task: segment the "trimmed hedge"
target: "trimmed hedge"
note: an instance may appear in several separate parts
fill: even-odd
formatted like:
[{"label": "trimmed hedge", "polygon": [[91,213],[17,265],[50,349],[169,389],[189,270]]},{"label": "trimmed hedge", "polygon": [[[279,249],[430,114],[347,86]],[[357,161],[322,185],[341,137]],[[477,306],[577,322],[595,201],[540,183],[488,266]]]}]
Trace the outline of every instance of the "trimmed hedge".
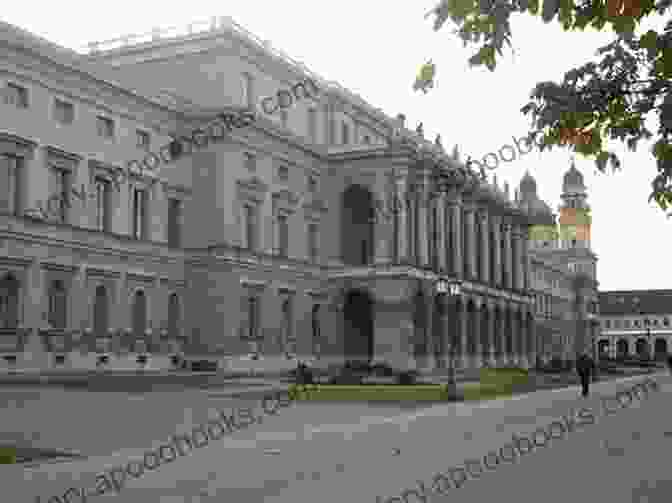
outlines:
[{"label": "trimmed hedge", "polygon": [[401,385],[319,385],[290,385],[288,391],[291,399],[302,401],[403,401],[407,400],[414,401],[444,401],[448,399],[447,386],[434,384],[405,386]]},{"label": "trimmed hedge", "polygon": [[12,447],[0,447],[0,464],[16,464],[16,448]]}]

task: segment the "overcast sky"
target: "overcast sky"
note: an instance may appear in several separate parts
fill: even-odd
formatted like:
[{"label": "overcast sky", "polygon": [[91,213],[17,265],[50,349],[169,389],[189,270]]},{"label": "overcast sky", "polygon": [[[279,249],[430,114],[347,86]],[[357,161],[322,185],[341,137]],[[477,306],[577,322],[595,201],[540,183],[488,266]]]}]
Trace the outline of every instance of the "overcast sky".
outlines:
[{"label": "overcast sky", "polygon": [[[495,72],[468,68],[467,60],[471,53],[452,35],[450,21],[438,32],[432,32],[431,21],[422,19],[436,1],[341,0],[337,2],[297,0],[248,0],[168,2],[118,0],[105,2],[23,0],[3,4],[2,19],[66,47],[79,50],[88,42],[148,31],[153,27],[180,26],[214,16],[231,16],[234,20],[329,80],[336,80],[391,116],[404,112],[412,129],[422,120],[426,137],[432,140],[439,132],[448,151],[457,143],[465,159],[468,154],[479,159],[528,132],[529,120],[519,112],[536,82],[546,80],[561,81],[564,72],[591,59],[596,48],[612,40],[608,33],[563,33],[557,24],[545,25],[538,19],[513,15],[513,41],[515,55],[509,49]],[[598,257],[598,278],[601,290],[670,288],[672,275],[666,263],[672,244],[672,224],[658,208],[647,202],[651,180],[656,172],[655,163],[649,151],[650,143],[641,143],[638,152],[631,153],[619,142],[610,146],[620,156],[624,169],[618,174],[597,174],[593,161],[577,157],[577,166],[584,174],[593,215],[592,246]],[[539,194],[557,211],[563,175],[570,163],[570,152],[556,149],[552,152],[532,152],[509,163],[500,162],[496,177],[511,185],[511,194],[526,169],[537,179]],[[412,92],[412,84],[419,66],[431,57],[437,65],[437,86],[427,95]]]}]

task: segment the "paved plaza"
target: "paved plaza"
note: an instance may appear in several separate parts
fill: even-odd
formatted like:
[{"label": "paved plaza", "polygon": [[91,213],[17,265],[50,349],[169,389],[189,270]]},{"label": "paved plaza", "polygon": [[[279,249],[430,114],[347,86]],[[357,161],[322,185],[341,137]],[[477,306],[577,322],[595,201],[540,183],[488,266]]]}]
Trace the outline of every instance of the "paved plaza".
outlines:
[{"label": "paved plaza", "polygon": [[[418,480],[429,489],[432,477],[470,459],[478,459],[509,442],[513,434],[527,434],[583,407],[594,411],[595,421],[511,463],[465,481],[462,487],[449,489],[445,496],[406,493],[408,502],[458,501],[477,502],[506,497],[521,501],[555,502],[593,498],[617,503],[669,501],[670,477],[665,455],[672,441],[671,412],[672,378],[662,372],[649,376],[660,384],[660,390],[607,417],[601,413],[600,397],[611,396],[644,380],[643,376],[594,384],[589,398],[580,398],[578,387],[542,391],[505,400],[471,404],[443,404],[403,411],[400,407],[302,403],[283,410],[258,424],[207,445],[136,479],[129,479],[119,494],[88,497],[88,501],[118,501],[122,503],[160,503],[233,501],[287,503],[314,501],[396,502],[404,489],[418,489]],[[0,483],[13,502],[52,503],[48,497],[62,494],[71,486],[95,487],[95,474],[129,460],[174,433],[187,430],[217,412],[255,399],[232,399],[215,390],[195,390],[176,393],[133,395],[88,393],[89,397],[52,391],[54,403],[49,427],[39,431],[40,442],[59,442],[86,450],[88,459],[29,468],[5,464],[0,471]],[[30,390],[13,391],[25,408],[13,416],[7,402],[10,392],[3,392],[9,424],[22,418],[36,439],[38,419],[29,420],[40,406]],[[84,415],[75,422],[71,415],[76,408]]]}]

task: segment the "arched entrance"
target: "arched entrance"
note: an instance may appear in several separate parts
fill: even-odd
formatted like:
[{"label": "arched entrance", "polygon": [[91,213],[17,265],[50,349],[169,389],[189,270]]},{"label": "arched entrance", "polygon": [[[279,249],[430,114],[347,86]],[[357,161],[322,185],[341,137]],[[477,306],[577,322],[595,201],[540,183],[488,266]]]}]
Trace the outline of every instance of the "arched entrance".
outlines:
[{"label": "arched entrance", "polygon": [[141,290],[137,290],[134,295],[132,311],[133,333],[135,340],[144,339],[147,321],[147,305],[145,293]]},{"label": "arched entrance", "polygon": [[446,313],[446,295],[442,293],[434,296],[434,306],[433,311],[434,315],[433,328],[433,348],[435,365],[439,368],[443,368],[443,356],[445,352],[444,345]]},{"label": "arched entrance", "polygon": [[418,291],[413,299],[413,319],[414,333],[413,354],[417,361],[424,360],[428,354],[427,327],[425,297],[422,291]]},{"label": "arched entrance", "polygon": [[13,274],[9,273],[0,278],[0,329],[4,328],[13,329],[18,327],[19,317],[19,301],[20,283]]},{"label": "arched entrance", "polygon": [[636,353],[639,358],[649,358],[650,355],[648,341],[644,338],[638,338],[636,342]]},{"label": "arched entrance", "polygon": [[609,341],[605,339],[603,339],[598,342],[598,354],[600,359],[604,359],[609,357]]},{"label": "arched entrance", "polygon": [[620,358],[627,358],[629,350],[628,345],[628,341],[625,339],[619,339],[617,343],[617,357]]},{"label": "arched entrance", "polygon": [[467,304],[467,355],[469,359],[469,364],[474,365],[474,360],[477,355],[477,344],[476,346],[477,338],[477,317],[478,313],[475,302],[470,299]]},{"label": "arched entrance", "polygon": [[658,338],[655,340],[654,347],[655,355],[656,359],[664,359],[667,355],[668,352],[667,347],[667,341],[663,338]]},{"label": "arched entrance", "polygon": [[344,355],[346,360],[356,360],[369,362],[373,359],[374,347],[373,332],[374,328],[373,323],[373,303],[369,293],[361,290],[352,290],[346,296],[346,301],[344,307]]},{"label": "arched entrance", "polygon": [[343,262],[348,265],[365,265],[373,262],[374,250],[374,221],[375,211],[373,197],[368,189],[359,185],[352,185],[342,194],[341,215],[341,254]]},{"label": "arched entrance", "polygon": [[496,359],[498,364],[501,362],[501,358],[503,354],[503,344],[501,327],[503,322],[501,309],[499,307],[495,307],[493,311],[494,321],[494,332],[493,336],[494,342],[494,351]]},{"label": "arched entrance", "polygon": [[96,337],[103,337],[107,336],[109,319],[108,314],[109,304],[106,286],[100,285],[96,287],[94,300],[93,315],[93,331]]}]

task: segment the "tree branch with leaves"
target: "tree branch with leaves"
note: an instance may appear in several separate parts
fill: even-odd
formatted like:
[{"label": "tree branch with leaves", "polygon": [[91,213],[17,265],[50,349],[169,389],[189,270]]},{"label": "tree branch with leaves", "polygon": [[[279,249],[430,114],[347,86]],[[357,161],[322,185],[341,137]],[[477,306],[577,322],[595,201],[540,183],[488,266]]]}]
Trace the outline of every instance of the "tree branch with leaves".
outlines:
[{"label": "tree branch with leaves", "polygon": [[[594,159],[598,170],[605,173],[608,162],[613,171],[620,170],[621,163],[617,155],[605,147],[606,139],[619,140],[625,143],[630,151],[635,151],[640,140],[655,138],[651,151],[656,163],[657,173],[653,180],[649,201],[655,201],[663,211],[672,206],[672,21],[666,19],[663,30],[638,33],[642,21],[649,16],[669,16],[672,0],[588,0],[575,2],[571,0],[443,0],[424,17],[434,17],[434,31],[440,30],[449,18],[456,27],[452,32],[462,39],[464,47],[471,46],[477,50],[468,60],[471,67],[485,66],[493,72],[506,44],[513,49],[510,17],[514,13],[541,17],[545,23],[558,22],[565,31],[582,31],[589,27],[599,31],[605,29],[614,31],[614,40],[597,51],[596,60],[566,72],[561,83],[539,82],[530,93],[531,101],[521,108],[521,112],[531,118],[530,143],[535,135],[543,134],[544,141],[541,150],[561,146]],[[650,115],[658,119],[658,129],[653,133],[644,122]]]}]

